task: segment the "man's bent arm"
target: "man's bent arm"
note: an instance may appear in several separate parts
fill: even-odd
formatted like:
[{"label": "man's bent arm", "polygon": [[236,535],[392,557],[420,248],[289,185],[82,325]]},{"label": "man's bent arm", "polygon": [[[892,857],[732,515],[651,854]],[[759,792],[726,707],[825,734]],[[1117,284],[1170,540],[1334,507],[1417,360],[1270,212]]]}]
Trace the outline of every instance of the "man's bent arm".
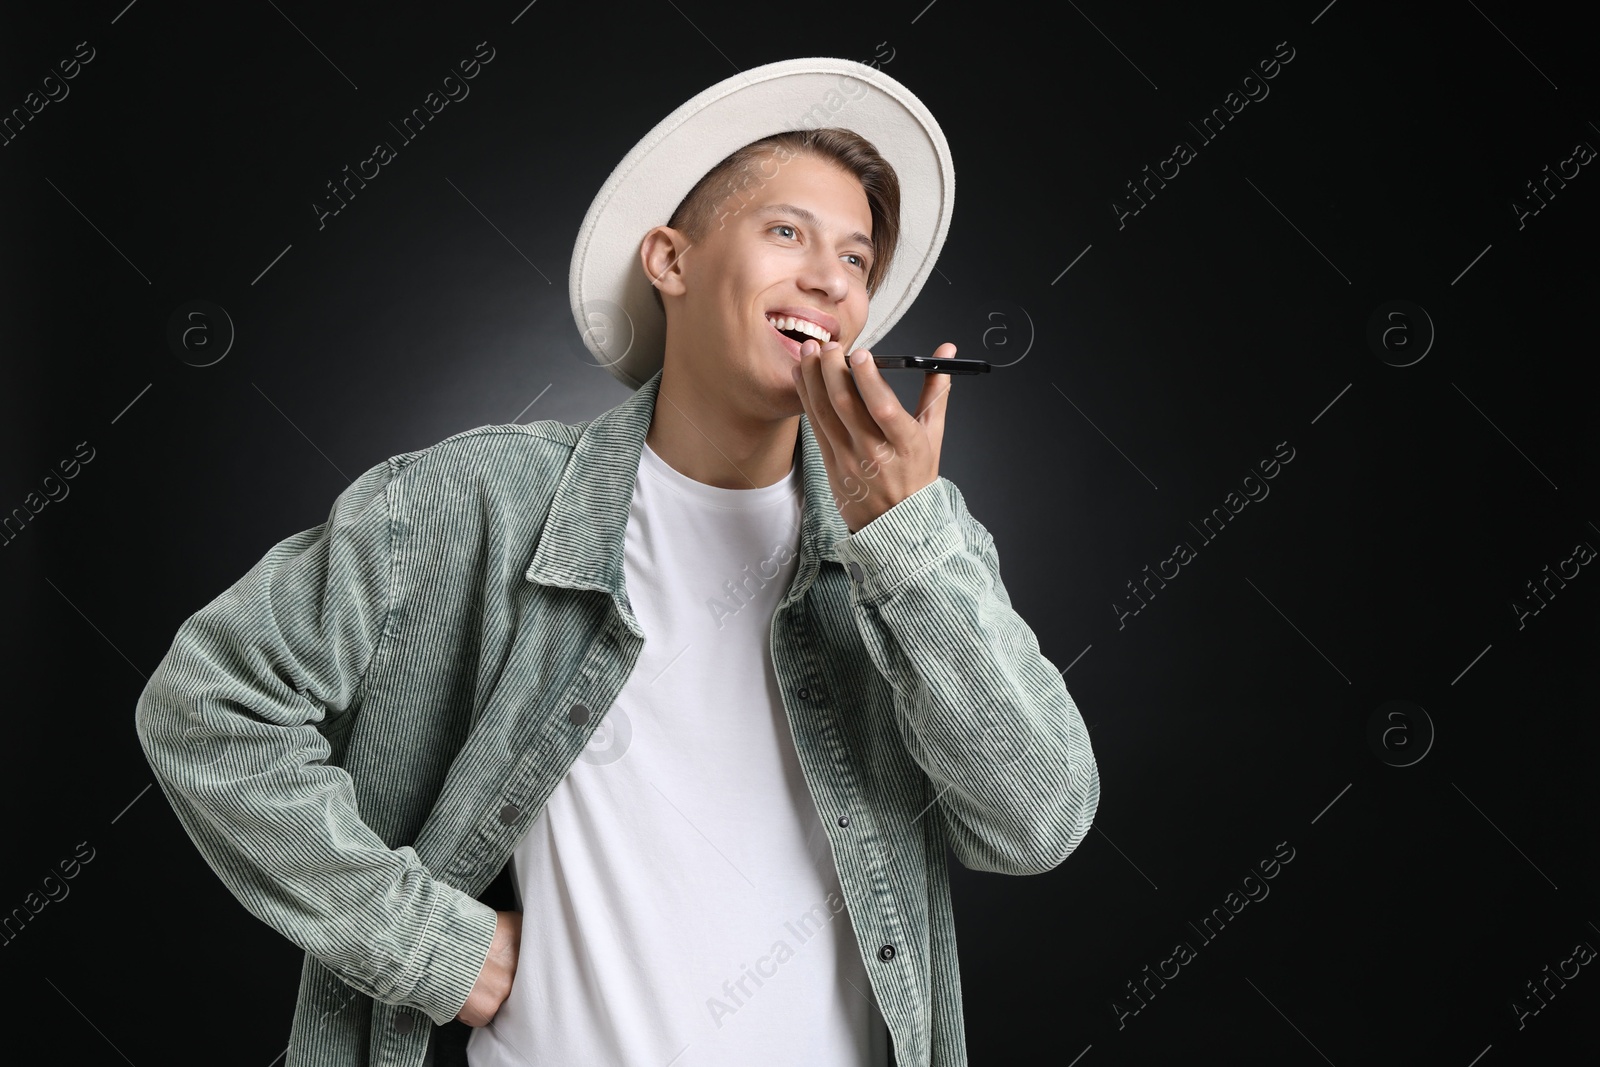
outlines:
[{"label": "man's bent arm", "polygon": [[952,852],[969,869],[1021,875],[1043,873],[1062,863],[1087,833],[1099,804],[1099,775],[1084,722],[1057,669],[1041,654],[1036,635],[1014,609],[1002,581],[992,535],[968,512],[959,489],[942,475],[836,545],[839,559],[860,569],[854,595],[858,625],[870,657],[891,686],[906,748],[928,776],[947,819]]},{"label": "man's bent arm", "polygon": [[354,710],[364,679],[390,636],[394,557],[389,463],[371,468],[338,497],[327,522],[280,542],[231,588],[186,621],[141,696],[135,714],[137,734],[164,793],[207,863],[249,911],[330,968],[348,985],[382,1002],[416,1007],[441,1025],[454,1019],[464,1005],[491,947],[496,911],[433,877],[409,844],[393,850],[360,818],[351,778],[344,769],[325,763],[333,750],[324,732]]}]

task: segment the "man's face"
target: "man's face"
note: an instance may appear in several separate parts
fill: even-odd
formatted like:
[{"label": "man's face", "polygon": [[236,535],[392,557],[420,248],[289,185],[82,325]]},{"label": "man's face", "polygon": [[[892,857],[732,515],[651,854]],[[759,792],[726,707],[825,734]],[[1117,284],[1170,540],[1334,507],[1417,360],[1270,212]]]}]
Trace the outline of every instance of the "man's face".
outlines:
[{"label": "man's face", "polygon": [[781,163],[775,156],[757,164],[753,172],[763,179],[723,200],[705,236],[679,258],[683,287],[670,329],[686,331],[675,346],[694,366],[694,376],[769,397],[784,395],[783,409],[800,408],[790,369],[798,363],[802,336],[779,317],[809,320],[797,328],[841,342],[847,353],[865,324],[869,304],[866,282],[872,262],[870,207],[858,179],[833,163],[802,152]]}]

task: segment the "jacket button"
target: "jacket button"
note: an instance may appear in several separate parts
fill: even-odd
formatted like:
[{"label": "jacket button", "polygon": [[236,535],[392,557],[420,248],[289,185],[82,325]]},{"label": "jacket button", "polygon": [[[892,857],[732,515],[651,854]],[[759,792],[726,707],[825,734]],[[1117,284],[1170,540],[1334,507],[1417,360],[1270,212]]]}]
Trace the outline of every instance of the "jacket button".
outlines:
[{"label": "jacket button", "polygon": [[848,816],[840,815],[837,821],[840,827],[849,827],[849,820]]},{"label": "jacket button", "polygon": [[799,698],[803,700],[808,700],[810,696],[809,688],[801,687],[797,691]]},{"label": "jacket button", "polygon": [[881,960],[888,961],[893,959],[895,955],[895,949],[893,945],[883,945],[880,949],[878,954]]},{"label": "jacket button", "polygon": [[849,573],[854,581],[858,583],[862,582],[864,577],[862,568],[857,562],[851,561],[848,566]]},{"label": "jacket button", "polygon": [[573,725],[580,726],[587,722],[590,715],[589,709],[583,703],[576,703],[569,711],[567,716],[569,720]]},{"label": "jacket button", "polygon": [[520,817],[521,811],[517,805],[513,804],[507,804],[499,811],[499,818],[502,824],[509,825],[513,823]]},{"label": "jacket button", "polygon": [[412,1016],[409,1012],[401,1011],[396,1014],[393,1021],[393,1026],[396,1031],[403,1034],[411,1032],[414,1025],[414,1021]]}]

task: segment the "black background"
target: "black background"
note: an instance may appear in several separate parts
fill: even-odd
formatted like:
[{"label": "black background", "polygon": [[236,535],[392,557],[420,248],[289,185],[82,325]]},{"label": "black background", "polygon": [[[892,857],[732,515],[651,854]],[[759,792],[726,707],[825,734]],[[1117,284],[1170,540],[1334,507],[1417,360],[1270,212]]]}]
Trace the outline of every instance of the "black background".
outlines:
[{"label": "black background", "polygon": [[[482,423],[592,418],[630,393],[587,359],[567,304],[566,271],[579,220],[616,161],[676,104],[742,68],[814,53],[871,61],[915,91],[944,125],[958,170],[956,212],[936,275],[879,351],[928,354],[943,340],[1007,366],[953,383],[941,468],[996,539],[1009,592],[1091,725],[1104,791],[1096,826],[1064,866],[1037,878],[954,871],[969,1050],[978,1065],[1044,1048],[1052,1062],[1153,1064],[1200,1052],[1261,1063],[1541,1063],[1593,1056],[1600,976],[1590,965],[1520,1027],[1512,1001],[1583,942],[1598,946],[1594,660],[1600,580],[1585,566],[1539,611],[1524,585],[1600,539],[1593,435],[1596,167],[1590,164],[1520,225],[1512,203],[1581,141],[1600,147],[1591,40],[1566,7],[1482,4],[973,5],[954,1],[719,9],[701,1],[430,5],[14,4],[0,38],[0,109],[11,110],[85,40],[95,57],[1,152],[0,509],[9,515],[85,440],[94,459],[0,551],[6,667],[6,913],[85,840],[95,858],[0,954],[12,1030],[48,1034],[54,1063],[270,1063],[286,1044],[302,953],[244,911],[205,865],[155,787],[132,728],[135,700],[178,626],[283,538],[321,522],[347,481],[372,464]],[[484,40],[496,51],[470,89],[320,231],[311,203]],[[169,318],[196,298],[224,307],[237,336],[221,361],[199,368],[166,342]],[[1283,841],[1295,856],[1212,944],[1191,929]],[[1295,55],[1211,144],[1190,129],[1282,43]],[[1212,542],[1194,529],[1282,441],[1295,456]],[[1120,228],[1111,204],[1181,139],[1198,156]],[[1112,1007],[1181,941],[1198,954],[1136,1015]],[[1183,541],[1197,554],[1138,614],[1128,586]],[[1427,711],[1394,723],[1388,748],[1368,742],[1373,713],[1393,699]],[[1416,305],[1383,348],[1367,340],[1373,313],[1397,299]]]}]

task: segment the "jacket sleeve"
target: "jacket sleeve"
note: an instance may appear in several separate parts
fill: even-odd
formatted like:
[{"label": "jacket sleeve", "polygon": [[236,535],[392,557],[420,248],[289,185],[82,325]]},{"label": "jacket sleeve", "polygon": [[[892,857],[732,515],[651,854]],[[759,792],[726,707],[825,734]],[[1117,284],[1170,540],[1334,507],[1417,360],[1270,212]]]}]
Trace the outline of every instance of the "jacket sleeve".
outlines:
[{"label": "jacket sleeve", "polygon": [[392,850],[361,818],[349,773],[328,763],[334,737],[355,715],[362,684],[390,634],[395,561],[389,487],[393,472],[387,462],[369,470],[338,496],[327,522],[279,542],[233,586],[183,623],[136,705],[136,733],[164,794],[206,862],[247,910],[334,971],[345,983],[383,1003],[416,1007],[442,1026],[459,1014],[488,955],[496,924],[495,910],[433,877],[409,844]]},{"label": "jacket sleeve", "polygon": [[1018,875],[1044,873],[1062,863],[1087,833],[1099,805],[1099,775],[1084,722],[1057,668],[1042,655],[1036,636],[1014,609],[1001,579],[993,536],[969,514],[959,489],[942,475],[836,545],[834,552],[852,574],[858,627],[871,658],[893,690],[895,707],[908,751],[928,776],[946,818],[952,852],[969,869]]}]

